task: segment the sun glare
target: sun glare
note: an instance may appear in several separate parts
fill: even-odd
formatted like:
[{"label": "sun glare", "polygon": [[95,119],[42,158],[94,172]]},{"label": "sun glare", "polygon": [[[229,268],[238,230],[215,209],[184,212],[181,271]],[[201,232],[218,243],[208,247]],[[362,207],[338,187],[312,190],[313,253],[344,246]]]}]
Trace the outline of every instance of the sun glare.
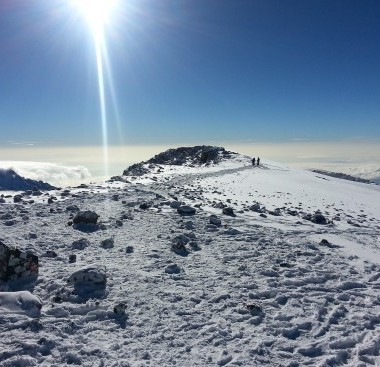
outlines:
[{"label": "sun glare", "polygon": [[90,25],[94,32],[102,31],[106,23],[109,22],[116,8],[116,0],[72,0],[75,6]]},{"label": "sun glare", "polygon": [[95,47],[95,53],[97,69],[98,89],[100,113],[100,116],[102,128],[103,146],[104,160],[104,175],[108,177],[108,126],[106,94],[106,83],[107,81],[111,88],[113,87],[111,78],[108,72],[109,66],[107,62],[108,58],[106,43],[106,38],[105,29],[108,22],[109,24],[115,12],[118,0],[71,0],[72,4],[76,9],[80,15],[88,24],[91,30]]}]

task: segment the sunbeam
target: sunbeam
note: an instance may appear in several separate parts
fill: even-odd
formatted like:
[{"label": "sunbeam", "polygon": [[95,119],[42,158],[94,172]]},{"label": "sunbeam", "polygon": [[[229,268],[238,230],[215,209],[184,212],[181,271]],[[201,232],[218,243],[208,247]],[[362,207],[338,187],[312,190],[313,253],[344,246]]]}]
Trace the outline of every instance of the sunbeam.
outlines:
[{"label": "sunbeam", "polygon": [[87,22],[90,28],[93,38],[95,49],[97,70],[98,90],[102,135],[103,152],[104,174],[107,178],[109,174],[108,136],[108,127],[106,94],[105,85],[105,73],[109,79],[107,84],[110,86],[112,102],[116,114],[118,113],[115,98],[115,91],[114,91],[107,51],[105,36],[105,27],[112,17],[112,13],[116,10],[117,0],[71,0],[73,4]]}]

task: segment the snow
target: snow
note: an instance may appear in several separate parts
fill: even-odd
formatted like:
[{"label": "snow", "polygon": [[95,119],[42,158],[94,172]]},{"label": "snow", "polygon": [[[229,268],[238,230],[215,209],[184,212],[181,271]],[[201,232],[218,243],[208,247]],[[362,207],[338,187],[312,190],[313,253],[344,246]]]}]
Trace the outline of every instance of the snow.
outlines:
[{"label": "snow", "polygon": [[[31,203],[26,196],[21,203],[14,203],[10,197],[0,207],[0,239],[7,244],[34,251],[39,257],[39,278],[32,288],[0,293],[0,331],[6,338],[0,338],[0,366],[63,366],[67,365],[104,366],[322,366],[346,365],[354,367],[380,365],[380,190],[378,186],[346,181],[301,170],[293,170],[273,162],[263,160],[261,166],[253,168],[248,157],[238,156],[216,165],[198,167],[152,166],[147,176],[127,177],[128,183],[115,182],[70,189],[62,196],[63,190],[55,190]],[[71,225],[77,212],[75,204],[80,211],[93,211],[100,216],[93,231]],[[306,214],[313,214],[318,210],[328,219],[328,225],[318,225],[304,218]],[[32,300],[38,312],[30,315],[21,305],[20,296]],[[182,216],[176,211],[180,204],[196,209],[194,215]],[[223,215],[221,203],[232,208],[236,216]],[[255,202],[267,209],[263,212],[249,210]],[[173,251],[173,245],[180,244],[187,250],[182,252]],[[53,196],[58,198],[48,205],[47,199]],[[76,255],[76,262],[69,262],[70,255]],[[102,246],[105,242],[113,241],[113,246]],[[279,215],[271,214],[277,207]]]}]

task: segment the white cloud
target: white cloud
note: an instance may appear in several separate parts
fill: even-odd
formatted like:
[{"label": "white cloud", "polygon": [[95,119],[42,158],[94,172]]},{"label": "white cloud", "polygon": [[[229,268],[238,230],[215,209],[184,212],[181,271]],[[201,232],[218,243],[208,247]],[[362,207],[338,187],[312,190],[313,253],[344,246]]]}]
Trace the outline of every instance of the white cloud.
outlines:
[{"label": "white cloud", "polygon": [[0,161],[0,168],[11,168],[23,177],[35,180],[41,180],[57,186],[61,186],[77,184],[83,182],[89,181],[91,175],[88,169],[82,166],[67,166],[59,164],[42,162],[18,161]]}]

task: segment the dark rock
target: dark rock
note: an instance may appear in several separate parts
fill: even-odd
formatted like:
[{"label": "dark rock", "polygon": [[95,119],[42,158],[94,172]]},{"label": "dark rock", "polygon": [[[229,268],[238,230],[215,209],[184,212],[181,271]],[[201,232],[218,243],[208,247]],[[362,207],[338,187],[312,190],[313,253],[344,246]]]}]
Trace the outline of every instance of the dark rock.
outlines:
[{"label": "dark rock", "polygon": [[80,238],[80,239],[73,242],[71,247],[73,248],[71,249],[82,250],[86,248],[86,247],[90,246],[90,243],[88,239],[84,238]]},{"label": "dark rock", "polygon": [[220,227],[221,225],[221,219],[215,215],[211,215],[209,218],[210,225],[211,224],[217,226],[215,227]]},{"label": "dark rock", "polygon": [[129,254],[134,252],[134,247],[132,246],[127,246],[125,251],[128,255]]},{"label": "dark rock", "polygon": [[71,205],[66,207],[66,211],[71,212],[79,212],[80,210],[78,206],[76,205]]},{"label": "dark rock", "polygon": [[234,212],[233,208],[229,207],[225,207],[224,209],[223,207],[222,213],[225,215],[229,216],[234,217],[236,216]]},{"label": "dark rock", "polygon": [[114,247],[114,239],[112,238],[108,238],[101,241],[101,247],[105,249],[109,249]]},{"label": "dark rock", "polygon": [[76,262],[76,258],[77,258],[75,254],[70,254],[69,257],[69,263],[74,263]]},{"label": "dark rock", "polygon": [[140,204],[139,207],[140,209],[145,210],[149,209],[152,205],[153,204],[146,202],[144,202]]},{"label": "dark rock", "polygon": [[55,187],[41,181],[38,181],[25,178],[17,174],[14,170],[10,169],[0,169],[0,190],[13,190],[18,191],[27,190],[31,190],[36,189],[33,191],[40,190],[53,190]]},{"label": "dark rock", "polygon": [[177,274],[181,273],[182,270],[181,269],[178,265],[174,264],[172,264],[168,265],[165,269],[165,273],[170,274]]},{"label": "dark rock", "polygon": [[183,216],[188,216],[195,215],[196,211],[196,209],[192,207],[185,205],[178,207],[177,210],[178,213]]},{"label": "dark rock", "polygon": [[311,221],[316,224],[324,225],[327,224],[327,219],[320,213],[316,212],[311,218]]},{"label": "dark rock", "polygon": [[76,224],[82,223],[91,224],[96,224],[99,217],[99,215],[93,211],[80,211],[73,219],[73,223]]},{"label": "dark rock", "polygon": [[44,255],[45,257],[52,258],[56,258],[58,256],[56,252],[52,250],[47,250]]}]

